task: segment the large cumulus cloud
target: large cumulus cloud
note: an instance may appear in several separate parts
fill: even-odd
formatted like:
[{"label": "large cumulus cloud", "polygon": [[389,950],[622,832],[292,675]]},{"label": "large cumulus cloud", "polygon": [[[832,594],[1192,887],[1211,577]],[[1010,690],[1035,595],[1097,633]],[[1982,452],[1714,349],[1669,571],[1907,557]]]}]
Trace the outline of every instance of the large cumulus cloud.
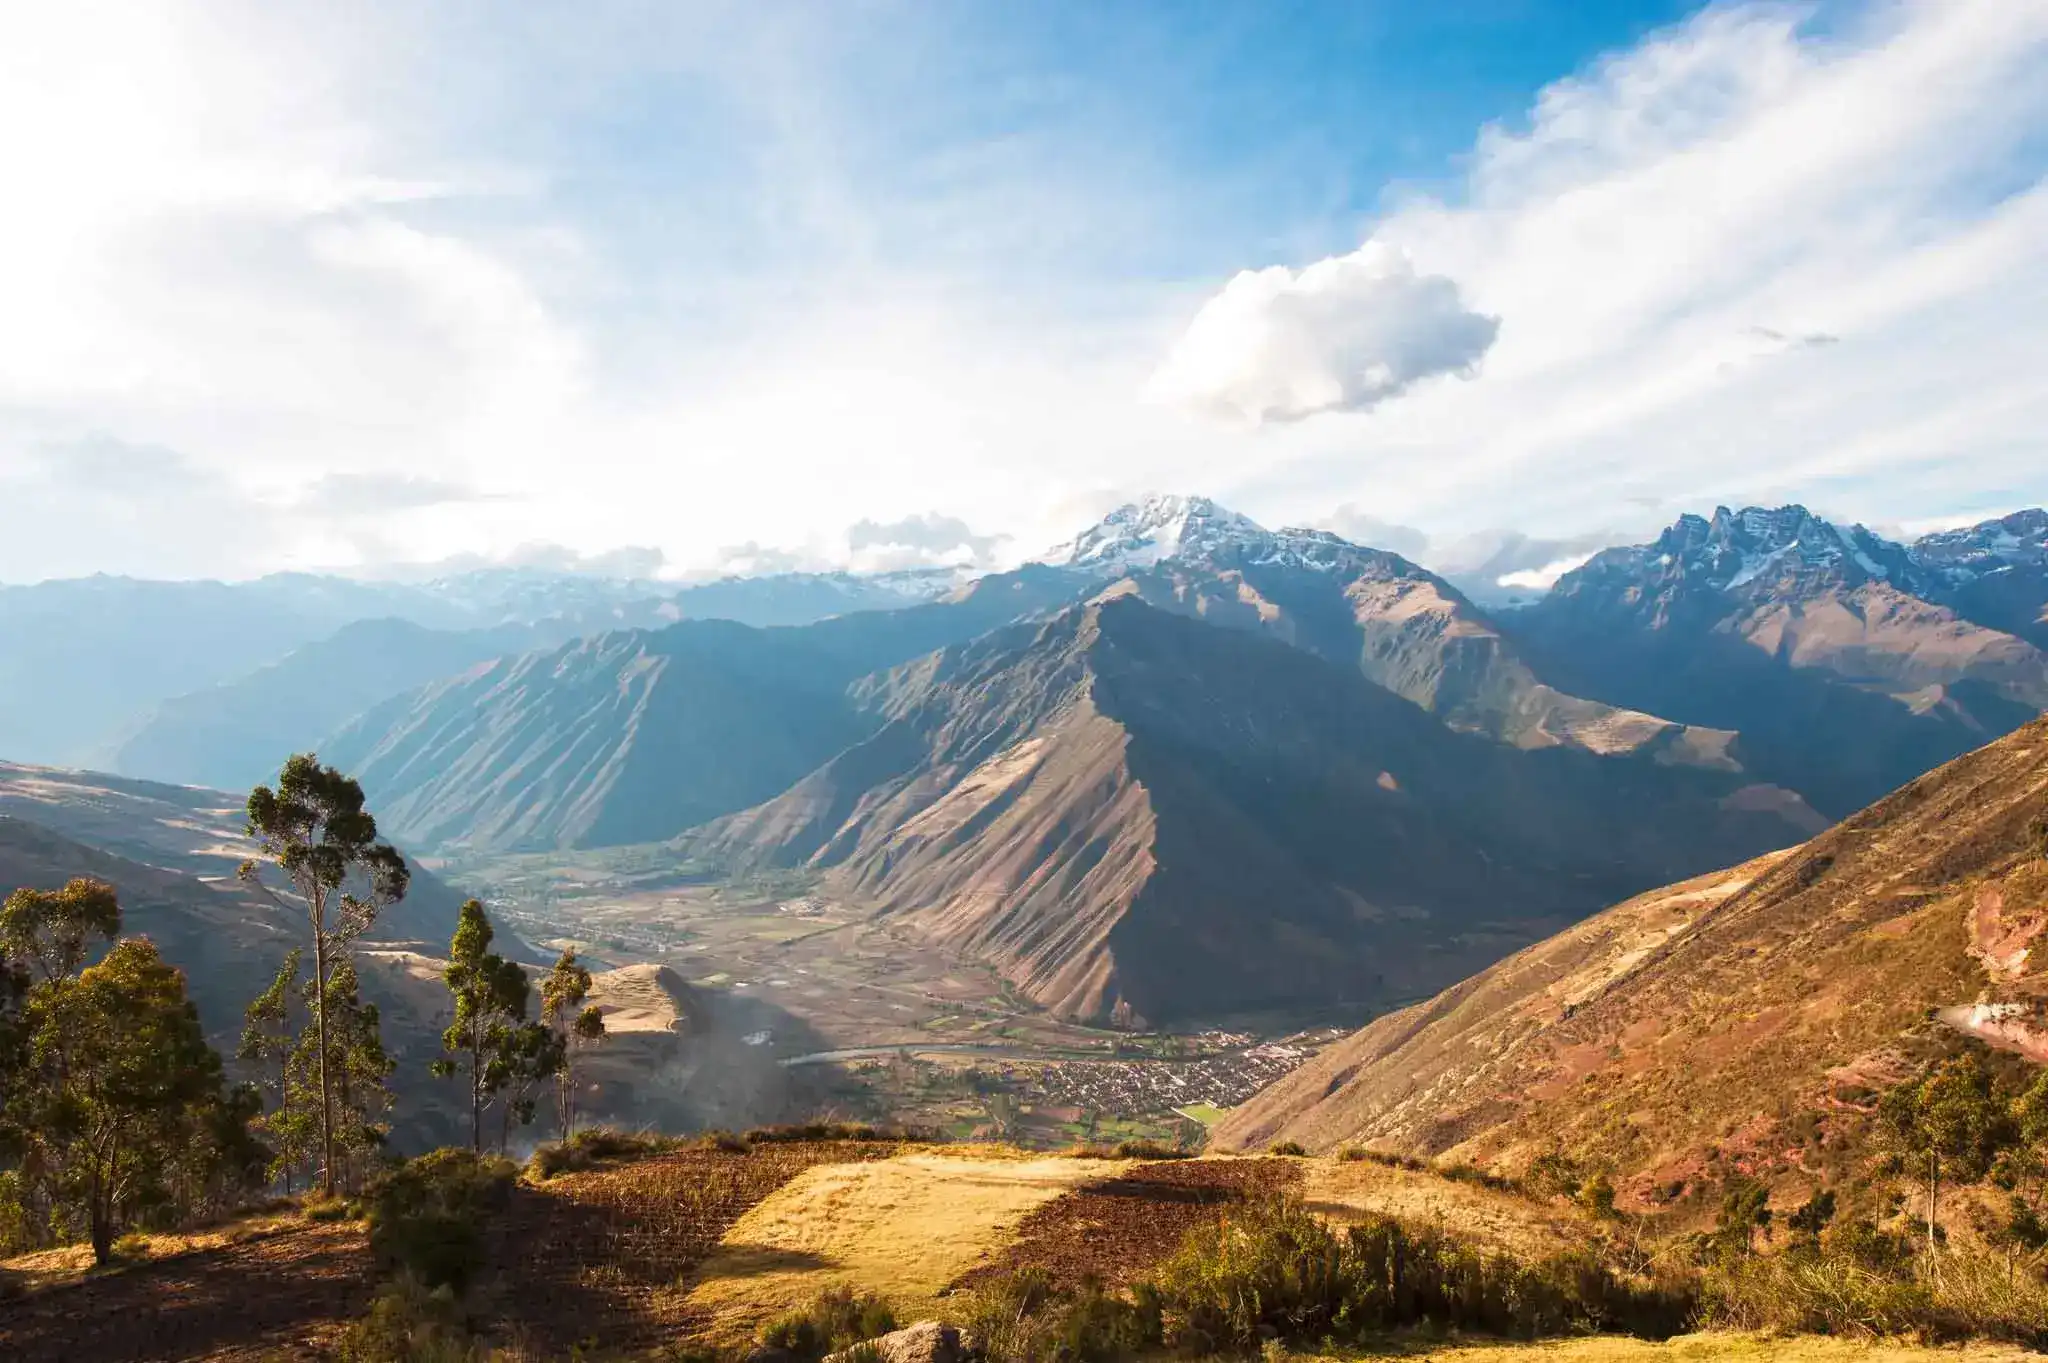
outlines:
[{"label": "large cumulus cloud", "polygon": [[1470,374],[1494,342],[1500,320],[1469,309],[1456,282],[1446,276],[1419,274],[1401,248],[1370,240],[1353,253],[1316,262],[1297,272],[1281,266],[1240,272],[1203,306],[1153,377],[1151,394],[1211,415],[1252,422],[1295,421],[1324,411],[1366,411],[1432,376]]}]

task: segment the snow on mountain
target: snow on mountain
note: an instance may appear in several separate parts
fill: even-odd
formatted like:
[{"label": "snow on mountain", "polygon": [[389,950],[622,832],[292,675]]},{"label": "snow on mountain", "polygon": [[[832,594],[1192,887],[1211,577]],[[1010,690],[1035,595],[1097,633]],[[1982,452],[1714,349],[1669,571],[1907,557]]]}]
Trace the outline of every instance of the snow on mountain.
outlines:
[{"label": "snow on mountain", "polygon": [[2048,512],[2037,507],[1963,528],[1930,534],[1915,541],[1908,550],[1914,562],[1952,586],[1968,583],[1988,575],[2023,567],[2048,568]]},{"label": "snow on mountain", "polygon": [[1120,507],[1081,535],[1048,551],[1040,561],[1052,566],[1107,573],[1146,569],[1173,562],[1229,567],[1282,565],[1317,571],[1414,569],[1398,556],[1350,542],[1328,531],[1302,528],[1270,530],[1206,497],[1159,494]]},{"label": "snow on mountain", "polygon": [[1752,507],[1736,512],[1721,506],[1711,519],[1687,514],[1665,530],[1654,543],[1605,550],[1558,582],[1568,592],[1594,582],[1627,578],[1658,591],[1682,583],[1723,592],[1763,591],[1827,582],[1851,585],[1872,580],[1889,581],[1910,592],[1922,589],[1925,575],[1904,547],[1859,525],[1841,527],[1816,516],[1800,505],[1772,509]]}]

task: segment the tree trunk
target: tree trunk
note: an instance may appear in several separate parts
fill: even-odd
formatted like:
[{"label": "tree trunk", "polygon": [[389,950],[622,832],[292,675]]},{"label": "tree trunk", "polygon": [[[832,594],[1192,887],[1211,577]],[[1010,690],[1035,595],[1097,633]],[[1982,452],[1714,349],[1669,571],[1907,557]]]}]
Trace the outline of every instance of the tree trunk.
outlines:
[{"label": "tree trunk", "polygon": [[471,1146],[473,1153],[481,1153],[481,1124],[482,1100],[481,1056],[479,1049],[472,1048],[472,1117]]},{"label": "tree trunk", "polygon": [[104,1175],[94,1174],[89,1197],[90,1238],[95,1265],[104,1266],[111,1261],[112,1230],[111,1199],[106,1189]]},{"label": "tree trunk", "polygon": [[326,934],[320,921],[324,914],[316,915],[314,931],[315,959],[315,1012],[319,1086],[321,1090],[322,1186],[323,1196],[331,1200],[336,1194],[332,1093],[329,1069],[327,1013],[325,993],[328,975]]}]

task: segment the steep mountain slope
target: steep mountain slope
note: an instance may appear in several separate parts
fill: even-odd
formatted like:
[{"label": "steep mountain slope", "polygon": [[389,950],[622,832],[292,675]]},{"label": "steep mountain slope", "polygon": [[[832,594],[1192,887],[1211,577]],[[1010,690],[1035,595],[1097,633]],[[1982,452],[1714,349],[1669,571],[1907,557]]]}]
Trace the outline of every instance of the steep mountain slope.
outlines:
[{"label": "steep mountain slope", "polygon": [[1394,1150],[1512,1166],[1552,1147],[1615,1166],[1639,1195],[1696,1174],[1710,1149],[1744,1156],[1766,1169],[1797,1167],[1803,1142],[1788,1133],[1799,1113],[1848,1116],[1867,1110],[1871,1090],[1898,1076],[1935,1010],[2048,1060],[2038,1000],[2048,999],[2048,959],[2034,950],[2048,924],[2048,719],[1926,775],[1796,850],[1635,898],[1503,961],[1426,1002],[1379,1019],[1236,1110],[1214,1135],[1228,1149],[1290,1138],[1321,1150],[1356,1141]]},{"label": "steep mountain slope", "polygon": [[[186,878],[199,888],[219,890],[238,900],[244,895],[233,883],[237,866],[256,851],[244,832],[246,795],[124,778],[107,774],[0,763],[0,812],[106,856]],[[414,863],[408,896],[382,916],[369,935],[377,940],[446,943],[453,932],[461,896],[428,870]]]},{"label": "steep mountain slope", "polygon": [[1566,747],[1530,752],[1450,730],[1415,705],[1303,651],[1113,597],[921,659],[855,689],[878,729],[774,800],[700,830],[686,846],[745,866],[810,864],[939,942],[988,959],[1033,998],[1066,1015],[1102,1018],[1128,1008],[1152,1021],[1259,1007],[1393,1001],[1430,987],[1625,890],[1803,837],[1798,801],[1729,773],[1612,761]]},{"label": "steep mountain slope", "polygon": [[1116,580],[1110,591],[1136,594],[1151,604],[1221,626],[1260,632],[1358,671],[1368,679],[1436,713],[1448,724],[1528,748],[1568,746],[1611,755],[1632,753],[1674,763],[1737,769],[1731,732],[1677,725],[1655,716],[1569,695],[1541,680],[1487,616],[1452,585],[1399,555],[1354,544],[1326,531],[1289,529],[1273,532],[1204,498],[1156,497],[1123,507],[1075,540],[1052,551],[1051,563]]},{"label": "steep mountain slope", "polygon": [[1797,789],[1822,810],[1840,816],[1928,769],[2029,720],[2048,707],[2048,655],[2022,638],[1974,622],[1949,603],[1953,588],[1912,553],[1859,527],[1838,528],[1797,507],[1683,517],[1652,544],[1607,550],[1560,580],[1548,597],[1502,621],[1539,670],[1570,691],[1688,723],[1740,731],[1742,760],[1759,778]]},{"label": "steep mountain slope", "polygon": [[463,631],[430,629],[398,618],[352,622],[331,636],[299,647],[277,662],[235,680],[165,701],[113,751],[112,766],[121,774],[230,789],[245,789],[275,773],[281,754],[306,750],[377,703],[489,660],[560,642],[575,632],[564,622]]},{"label": "steep mountain slope", "polygon": [[845,698],[848,681],[1074,596],[1079,587],[1069,578],[1041,569],[983,579],[948,600],[898,611],[853,613],[798,628],[757,630],[725,621],[686,621],[663,630],[613,632],[494,662],[377,705],[322,745],[322,756],[359,776],[395,836],[425,847],[499,851],[602,846],[654,841],[770,797],[872,728]]}]

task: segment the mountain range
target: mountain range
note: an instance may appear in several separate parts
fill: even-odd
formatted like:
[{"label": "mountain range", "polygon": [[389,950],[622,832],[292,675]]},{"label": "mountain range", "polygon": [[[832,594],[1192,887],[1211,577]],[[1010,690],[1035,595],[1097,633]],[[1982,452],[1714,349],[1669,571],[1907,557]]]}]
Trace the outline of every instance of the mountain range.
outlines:
[{"label": "mountain range", "polygon": [[[482,854],[643,845],[700,869],[798,868],[942,944],[990,961],[1032,998],[1073,1017],[1179,1019],[1280,1004],[1382,1007],[1421,995],[1626,894],[1797,843],[1886,791],[2028,721],[2048,706],[2048,515],[2032,511],[1905,545],[1789,507],[1683,517],[1652,543],[1600,552],[1528,608],[1491,611],[1412,560],[1316,529],[1269,530],[1202,497],[1155,497],[1123,507],[1031,566],[978,578],[788,575],[644,596],[648,583],[566,584],[522,573],[407,585],[274,578],[242,589],[147,583],[157,631],[176,631],[185,605],[247,590],[273,623],[236,637],[234,658],[308,634],[272,660],[155,704],[111,750],[122,770],[241,789],[305,747],[360,776],[390,834],[423,852]],[[137,583],[90,588],[123,602]]]}]

